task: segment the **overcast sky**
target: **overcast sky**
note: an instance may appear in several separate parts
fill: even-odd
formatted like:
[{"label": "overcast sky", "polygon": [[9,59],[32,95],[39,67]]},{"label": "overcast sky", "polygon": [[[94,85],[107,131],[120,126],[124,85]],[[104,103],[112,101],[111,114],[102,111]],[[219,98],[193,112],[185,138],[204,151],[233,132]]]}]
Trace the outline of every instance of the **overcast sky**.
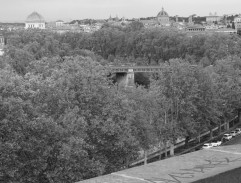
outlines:
[{"label": "overcast sky", "polygon": [[163,6],[170,16],[180,15],[181,16],[188,16],[194,14],[201,16],[207,15],[211,12],[215,12],[219,15],[237,13],[241,13],[241,0],[0,0],[0,22],[24,22],[27,16],[34,11],[36,11],[44,17],[46,21],[54,21],[60,19],[67,21],[78,19],[92,18],[95,19],[107,19],[110,15],[114,18],[117,14],[118,17],[135,18],[156,16]]}]

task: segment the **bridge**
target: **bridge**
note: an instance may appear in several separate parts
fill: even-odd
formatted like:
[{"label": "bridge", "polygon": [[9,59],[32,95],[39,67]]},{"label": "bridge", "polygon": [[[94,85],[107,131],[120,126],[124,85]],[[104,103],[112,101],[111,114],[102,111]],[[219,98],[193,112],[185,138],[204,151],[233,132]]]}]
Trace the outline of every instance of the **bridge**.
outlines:
[{"label": "bridge", "polygon": [[133,72],[135,73],[140,72],[157,72],[161,71],[161,67],[159,66],[110,66],[112,72],[117,73],[124,73]]},{"label": "bridge", "polygon": [[120,85],[124,85],[124,87],[133,87],[135,84],[135,73],[145,73],[149,72],[150,73],[159,72],[161,71],[161,67],[159,66],[110,66],[111,72],[116,74],[116,79],[118,84]]}]

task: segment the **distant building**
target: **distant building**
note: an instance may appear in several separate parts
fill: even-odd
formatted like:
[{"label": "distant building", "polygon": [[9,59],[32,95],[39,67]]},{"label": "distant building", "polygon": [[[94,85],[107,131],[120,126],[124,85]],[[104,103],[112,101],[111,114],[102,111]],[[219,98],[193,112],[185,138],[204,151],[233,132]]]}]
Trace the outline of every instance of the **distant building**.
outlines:
[{"label": "distant building", "polygon": [[206,22],[209,23],[220,22],[220,21],[222,17],[217,15],[217,13],[214,13],[214,16],[211,12],[208,17],[207,15],[206,17]]},{"label": "distant building", "polygon": [[36,12],[34,12],[30,14],[27,18],[25,22],[25,29],[45,29],[45,21],[43,17],[38,13]]},{"label": "distant building", "polygon": [[182,30],[186,28],[186,24],[182,22],[174,22],[173,24],[172,22],[172,27],[173,27],[179,30]]},{"label": "distant building", "polygon": [[241,35],[241,14],[239,14],[239,16],[234,18],[234,22],[235,28],[238,34]]},{"label": "distant building", "polygon": [[0,33],[0,49],[2,49],[3,48],[5,44],[5,40],[4,36]]},{"label": "distant building", "polygon": [[114,21],[113,20],[113,18],[111,16],[111,14],[107,21],[108,22]]},{"label": "distant building", "polygon": [[56,27],[59,27],[64,25],[64,21],[60,20],[57,20],[56,23]]},{"label": "distant building", "polygon": [[193,18],[195,15],[194,13],[194,15],[190,15],[188,18],[188,24],[189,26],[193,26],[194,25]]},{"label": "distant building", "polygon": [[112,19],[111,14],[108,20],[108,22],[117,22],[121,20],[119,18],[117,14],[115,18],[113,18]]},{"label": "distant building", "polygon": [[120,21],[119,16],[118,18],[118,14],[117,16],[116,14],[115,21]]},{"label": "distant building", "polygon": [[4,37],[1,33],[0,35],[0,47],[1,49],[4,45]]},{"label": "distant building", "polygon": [[159,26],[158,25],[158,23],[156,19],[151,19],[149,20],[141,20],[142,24],[143,22],[144,27],[148,28],[153,27]]},{"label": "distant building", "polygon": [[178,15],[175,16],[175,21],[178,22]]},{"label": "distant building", "polygon": [[3,55],[4,51],[3,53],[4,43],[5,45],[4,37],[1,33],[0,36],[0,56]]},{"label": "distant building", "polygon": [[224,28],[220,29],[212,30],[215,32],[227,34],[237,34],[237,31],[235,29],[227,28]]},{"label": "distant building", "polygon": [[170,24],[169,15],[168,14],[164,9],[163,7],[162,10],[158,13],[157,17],[157,21],[158,21],[160,25],[169,26]]},{"label": "distant building", "polygon": [[191,32],[202,32],[206,30],[205,27],[204,27],[200,25],[191,25],[193,26],[188,26],[186,27],[186,31]]}]

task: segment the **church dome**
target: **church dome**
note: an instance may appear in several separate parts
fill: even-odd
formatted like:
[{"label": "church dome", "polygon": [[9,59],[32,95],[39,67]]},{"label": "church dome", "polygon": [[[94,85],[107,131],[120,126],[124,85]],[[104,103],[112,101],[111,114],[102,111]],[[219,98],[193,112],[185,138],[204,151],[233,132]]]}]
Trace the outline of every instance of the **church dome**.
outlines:
[{"label": "church dome", "polygon": [[168,14],[164,9],[163,7],[162,10],[158,13],[157,17],[168,17]]},{"label": "church dome", "polygon": [[38,13],[36,12],[31,13],[28,17],[27,16],[26,23],[45,23],[45,21],[43,17]]}]

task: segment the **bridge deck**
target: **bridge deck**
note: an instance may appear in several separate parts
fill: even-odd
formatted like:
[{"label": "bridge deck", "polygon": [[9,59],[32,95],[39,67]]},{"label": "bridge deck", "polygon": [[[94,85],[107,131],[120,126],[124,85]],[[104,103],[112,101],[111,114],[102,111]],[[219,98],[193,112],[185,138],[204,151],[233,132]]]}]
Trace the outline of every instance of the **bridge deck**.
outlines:
[{"label": "bridge deck", "polygon": [[133,72],[158,72],[162,69],[161,68],[160,66],[113,66],[111,67],[110,67],[113,72],[119,73],[124,72],[126,73],[130,71],[131,70]]}]

